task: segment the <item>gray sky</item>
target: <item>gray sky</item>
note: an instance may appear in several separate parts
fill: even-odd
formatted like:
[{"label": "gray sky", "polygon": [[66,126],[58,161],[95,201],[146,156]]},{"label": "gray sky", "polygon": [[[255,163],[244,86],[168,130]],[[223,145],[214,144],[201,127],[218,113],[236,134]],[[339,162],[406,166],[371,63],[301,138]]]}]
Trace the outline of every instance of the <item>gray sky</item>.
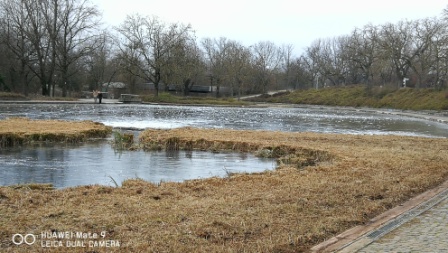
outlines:
[{"label": "gray sky", "polygon": [[431,17],[440,17],[442,12],[448,5],[445,1],[439,0],[412,1],[406,0],[378,0],[374,1],[344,0],[309,0],[305,1],[281,0],[270,1],[256,0],[228,0],[224,1],[178,0],[91,0],[103,13],[103,21],[112,26],[117,26],[130,14],[138,13],[143,15],[156,16],[166,22],[178,22],[191,25],[199,39],[206,37],[214,38],[225,37],[229,39],[238,41],[247,46],[263,41],[271,41],[279,46],[283,44],[292,44],[295,49],[295,55],[299,54],[315,40],[321,38],[330,38],[349,34],[356,27],[360,28],[370,23],[377,25],[389,22],[396,23],[401,20],[413,20]]}]

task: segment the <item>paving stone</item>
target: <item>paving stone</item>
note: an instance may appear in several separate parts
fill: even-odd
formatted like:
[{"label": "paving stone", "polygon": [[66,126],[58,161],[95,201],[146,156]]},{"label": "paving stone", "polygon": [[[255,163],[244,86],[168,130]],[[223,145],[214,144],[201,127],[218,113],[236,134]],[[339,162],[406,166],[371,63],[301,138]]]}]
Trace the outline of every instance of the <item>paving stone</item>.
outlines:
[{"label": "paving stone", "polygon": [[420,214],[376,240],[356,252],[358,253],[387,252],[395,252],[399,253],[410,252],[426,253],[424,252],[439,253],[448,252],[448,197],[446,197],[436,205],[432,207],[428,210]]}]

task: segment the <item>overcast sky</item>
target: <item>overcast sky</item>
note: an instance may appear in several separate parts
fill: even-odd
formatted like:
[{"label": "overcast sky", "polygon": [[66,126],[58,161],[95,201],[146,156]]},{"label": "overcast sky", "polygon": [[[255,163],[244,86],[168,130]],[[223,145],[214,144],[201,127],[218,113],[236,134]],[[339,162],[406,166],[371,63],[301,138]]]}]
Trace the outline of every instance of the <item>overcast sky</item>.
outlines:
[{"label": "overcast sky", "polygon": [[443,10],[448,7],[448,3],[442,0],[411,1],[407,0],[378,0],[374,1],[344,0],[309,0],[305,1],[283,0],[266,1],[262,0],[237,0],[215,1],[191,0],[91,0],[103,13],[103,21],[112,26],[117,26],[130,14],[138,13],[143,15],[156,16],[161,20],[169,23],[176,22],[191,24],[199,40],[205,37],[216,38],[223,37],[238,41],[247,46],[263,41],[271,41],[279,46],[283,44],[292,44],[297,55],[303,52],[304,48],[310,46],[313,41],[320,38],[330,38],[349,34],[356,27],[360,28],[370,23],[377,25],[388,23],[396,23],[402,20],[413,20],[431,17],[440,17]]}]

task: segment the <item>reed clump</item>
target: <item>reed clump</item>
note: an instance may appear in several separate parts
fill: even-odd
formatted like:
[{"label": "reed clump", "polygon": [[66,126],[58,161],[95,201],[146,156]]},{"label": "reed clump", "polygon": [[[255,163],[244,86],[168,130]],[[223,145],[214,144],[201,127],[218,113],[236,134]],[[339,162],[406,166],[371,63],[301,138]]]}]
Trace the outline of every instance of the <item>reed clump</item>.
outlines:
[{"label": "reed clump", "polygon": [[[207,132],[213,132],[211,138],[205,138],[202,136],[194,137],[187,134],[197,130],[188,127],[176,130],[185,133],[184,137],[176,136],[165,136],[161,134],[165,130],[153,130],[149,129],[145,131],[140,135],[139,140],[140,146],[145,150],[196,150],[216,152],[223,151],[250,152],[259,157],[266,158],[276,158],[279,165],[289,165],[297,168],[301,168],[305,166],[313,166],[320,162],[331,161],[332,155],[323,150],[314,150],[294,145],[278,143],[261,143],[257,140],[237,138],[230,136],[238,136],[247,132],[235,131],[230,130],[229,136],[223,138],[221,130],[207,130]],[[171,130],[166,130],[166,133],[171,133]]]},{"label": "reed clump", "polygon": [[91,121],[77,121],[79,122],[56,120],[33,120],[25,118],[9,118],[4,120],[0,120],[0,147],[7,147],[34,142],[81,142],[91,138],[103,138],[108,136],[112,132],[112,128],[108,127],[103,124]]},{"label": "reed clump", "polygon": [[[211,150],[221,148],[237,149],[263,153],[271,157],[278,156],[285,159],[276,170],[250,174],[232,174],[225,178],[214,178],[191,180],[180,183],[170,182],[152,183],[137,179],[123,181],[120,188],[94,185],[57,190],[40,191],[23,188],[0,187],[0,251],[11,252],[42,251],[40,241],[35,245],[19,247],[11,242],[11,235],[18,233],[28,233],[39,234],[44,231],[86,231],[97,232],[106,231],[108,239],[120,241],[120,248],[107,248],[110,252],[306,252],[313,246],[354,226],[367,223],[373,217],[399,204],[420,193],[440,184],[448,179],[448,140],[397,136],[344,135],[332,134],[271,132],[267,131],[241,131],[222,129],[206,129],[182,128],[169,130],[148,129],[139,136],[140,144],[147,149],[200,149]],[[86,252],[86,248],[75,248],[70,252]],[[54,252],[66,252],[68,248],[54,248]]]},{"label": "reed clump", "polygon": [[131,150],[136,149],[134,145],[134,134],[132,133],[123,133],[118,131],[114,131],[113,134],[113,141],[112,146],[116,149],[120,150],[127,149]]}]

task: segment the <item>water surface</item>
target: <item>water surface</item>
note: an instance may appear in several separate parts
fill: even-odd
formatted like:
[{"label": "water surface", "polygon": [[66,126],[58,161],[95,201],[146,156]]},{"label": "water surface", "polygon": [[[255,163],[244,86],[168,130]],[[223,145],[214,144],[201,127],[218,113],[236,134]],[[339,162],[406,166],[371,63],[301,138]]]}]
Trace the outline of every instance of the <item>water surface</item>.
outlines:
[{"label": "water surface", "polygon": [[115,151],[110,144],[104,141],[98,141],[94,143],[82,144],[47,144],[33,145],[17,148],[0,149],[0,185],[10,185],[28,183],[52,183],[55,187],[60,188],[81,185],[98,184],[114,186],[129,178],[139,178],[152,182],[169,181],[180,182],[185,180],[212,177],[226,177],[228,173],[249,172],[260,172],[274,169],[276,165],[275,160],[258,158],[251,154],[227,152],[217,153],[194,151],[150,152],[140,151]]},{"label": "water surface", "polygon": [[387,134],[432,137],[448,137],[448,125],[416,118],[362,111],[323,107],[301,108],[246,108],[224,107],[147,105],[100,104],[0,104],[0,118],[15,116],[26,117],[37,119],[91,120],[115,127],[130,127],[139,129],[150,128],[175,128],[187,126],[206,128],[218,128],[304,132],[341,133],[346,134],[375,134],[382,135]]}]

